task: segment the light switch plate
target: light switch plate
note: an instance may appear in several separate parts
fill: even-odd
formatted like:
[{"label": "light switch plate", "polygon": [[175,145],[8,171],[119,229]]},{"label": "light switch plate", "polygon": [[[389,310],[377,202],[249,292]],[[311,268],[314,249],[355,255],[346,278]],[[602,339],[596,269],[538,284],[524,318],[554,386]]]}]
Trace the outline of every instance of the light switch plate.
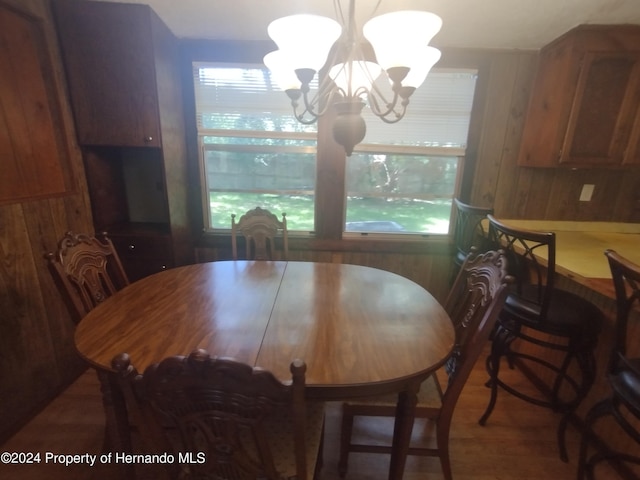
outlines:
[{"label": "light switch plate", "polygon": [[591,201],[592,196],[594,191],[595,185],[591,184],[584,184],[582,188],[582,189],[579,200],[582,201]]}]

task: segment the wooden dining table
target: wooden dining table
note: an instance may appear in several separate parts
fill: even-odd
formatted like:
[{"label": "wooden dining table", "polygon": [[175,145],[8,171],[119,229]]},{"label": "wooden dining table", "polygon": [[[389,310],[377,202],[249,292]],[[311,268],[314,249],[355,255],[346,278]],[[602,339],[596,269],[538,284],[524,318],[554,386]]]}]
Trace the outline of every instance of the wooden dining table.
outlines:
[{"label": "wooden dining table", "polygon": [[170,355],[185,355],[196,349],[204,349],[213,355],[228,357],[269,370],[282,381],[290,379],[289,365],[294,358],[303,359],[307,365],[306,380],[308,398],[332,400],[391,393],[398,394],[389,479],[402,479],[412,431],[419,384],[446,361],[454,346],[455,334],[451,320],[437,300],[425,289],[408,279],[393,273],[363,266],[326,263],[263,261],[220,261],[174,268],[137,281],[100,304],[81,321],[75,333],[76,350],[91,365],[96,368],[102,381],[108,433],[112,449],[131,449],[124,400],[112,376],[111,361],[116,354],[127,352],[138,372]]}]

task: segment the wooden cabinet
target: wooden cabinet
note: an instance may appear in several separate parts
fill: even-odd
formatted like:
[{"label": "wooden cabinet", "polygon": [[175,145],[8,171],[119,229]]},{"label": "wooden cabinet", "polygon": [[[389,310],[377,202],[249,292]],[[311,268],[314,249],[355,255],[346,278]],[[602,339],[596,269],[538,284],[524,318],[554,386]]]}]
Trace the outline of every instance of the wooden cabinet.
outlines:
[{"label": "wooden cabinet", "polygon": [[542,49],[525,122],[518,165],[537,167],[620,167],[640,164],[640,60],[640,26],[582,26],[574,29]]},{"label": "wooden cabinet", "polygon": [[156,66],[167,55],[157,48],[163,44],[162,37],[171,35],[149,7],[142,5],[125,5],[90,1],[62,0],[53,2],[70,90],[79,142],[84,145],[160,146],[161,131],[156,80]]},{"label": "wooden cabinet", "polygon": [[114,242],[130,279],[135,280],[154,272],[193,261],[188,205],[188,174],[177,39],[147,5],[72,0],[56,0],[53,5],[75,120],[78,140],[82,150],[91,202],[95,230],[107,232]]}]

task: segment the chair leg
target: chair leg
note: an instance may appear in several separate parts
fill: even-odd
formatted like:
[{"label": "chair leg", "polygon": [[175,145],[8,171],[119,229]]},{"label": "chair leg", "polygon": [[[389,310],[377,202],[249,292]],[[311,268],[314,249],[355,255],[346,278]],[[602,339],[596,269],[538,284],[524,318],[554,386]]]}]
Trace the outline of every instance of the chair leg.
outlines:
[{"label": "chair leg", "polygon": [[498,382],[498,377],[501,358],[504,350],[503,339],[503,331],[502,333],[498,327],[494,333],[494,337],[491,346],[491,351],[486,360],[486,368],[489,375],[489,379],[486,385],[490,388],[490,398],[489,403],[484,413],[479,420],[479,424],[483,426],[485,425],[495,406],[497,400]]},{"label": "chair leg", "polygon": [[343,404],[342,409],[341,435],[340,450],[340,454],[338,464],[338,471],[341,478],[342,478],[346,475],[348,467],[348,460],[350,449],[351,440],[353,428],[354,416],[347,404]]},{"label": "chair leg", "polygon": [[449,451],[449,446],[450,424],[446,428],[436,425],[436,433],[438,454],[440,461],[444,479],[447,480],[452,480],[452,475]]}]

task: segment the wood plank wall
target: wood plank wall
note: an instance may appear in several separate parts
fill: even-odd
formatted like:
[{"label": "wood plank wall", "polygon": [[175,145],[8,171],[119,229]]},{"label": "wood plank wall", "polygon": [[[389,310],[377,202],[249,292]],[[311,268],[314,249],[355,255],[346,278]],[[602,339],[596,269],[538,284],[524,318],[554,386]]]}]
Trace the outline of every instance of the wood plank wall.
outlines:
[{"label": "wood plank wall", "polygon": [[[506,218],[589,221],[640,222],[640,168],[620,170],[594,169],[545,169],[516,166],[524,119],[537,61],[537,54],[513,52],[494,56],[491,62],[481,133],[477,148],[477,163],[473,178],[470,201],[480,206],[493,206],[496,216]],[[591,202],[580,202],[579,198],[583,183],[596,185]]]},{"label": "wood plank wall", "polygon": [[[12,8],[33,15],[36,23],[42,24],[47,45],[45,55],[50,57],[54,72],[52,81],[58,94],[61,122],[58,134],[65,144],[61,149],[67,157],[65,163],[73,169],[71,192],[60,196],[0,204],[0,383],[2,391],[0,398],[0,442],[9,435],[36,410],[43,406],[64,386],[73,381],[85,367],[77,356],[73,343],[74,325],[53,282],[42,254],[55,249],[58,240],[68,230],[91,231],[91,212],[80,153],[76,144],[72,118],[65,90],[59,54],[48,4],[45,0],[0,0],[0,8]],[[20,49],[20,38],[7,47]]]}]

